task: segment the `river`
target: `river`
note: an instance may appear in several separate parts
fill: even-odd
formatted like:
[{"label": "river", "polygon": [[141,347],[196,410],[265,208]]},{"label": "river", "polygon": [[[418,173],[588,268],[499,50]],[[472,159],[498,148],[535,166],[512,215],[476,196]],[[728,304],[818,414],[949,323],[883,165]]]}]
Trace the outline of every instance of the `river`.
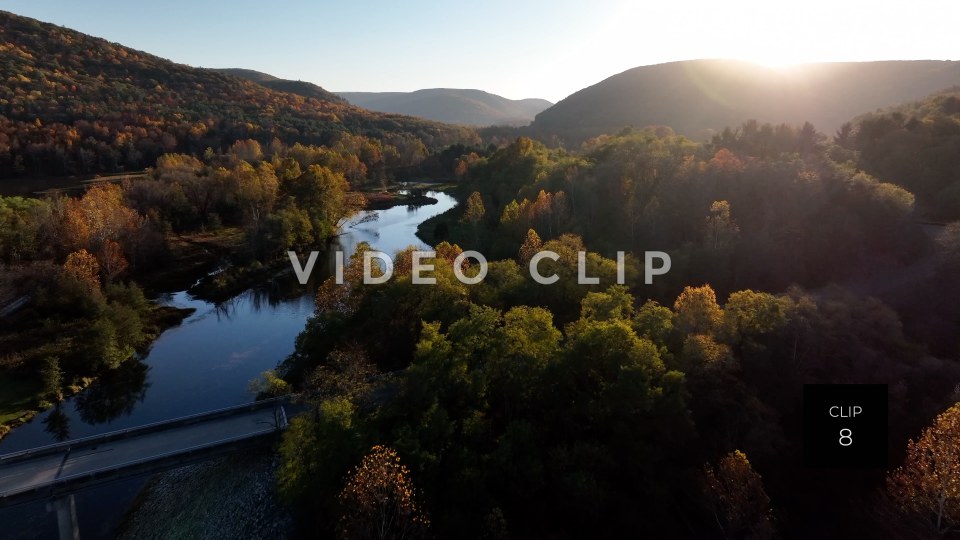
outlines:
[{"label": "river", "polygon": [[[248,389],[249,381],[265,370],[272,369],[294,350],[295,339],[313,312],[313,288],[299,286],[292,274],[247,291],[219,305],[193,298],[184,291],[168,293],[157,299],[163,304],[197,309],[182,324],[163,333],[140,360],[129,362],[57,407],[45,411],[0,441],[0,454],[141,425],[252,401],[253,396]],[[415,235],[418,224],[457,205],[454,198],[442,192],[428,192],[438,203],[419,207],[397,206],[388,209],[363,212],[346,225],[328,254],[326,272],[330,272],[335,249],[350,254],[362,240],[381,251],[392,253],[411,245],[426,247]],[[77,513],[82,537],[86,540],[112,538],[128,507],[147,479],[137,478],[81,491],[76,494]],[[46,512],[42,503],[0,509],[1,535],[13,534],[16,539],[56,538],[56,515]]]}]

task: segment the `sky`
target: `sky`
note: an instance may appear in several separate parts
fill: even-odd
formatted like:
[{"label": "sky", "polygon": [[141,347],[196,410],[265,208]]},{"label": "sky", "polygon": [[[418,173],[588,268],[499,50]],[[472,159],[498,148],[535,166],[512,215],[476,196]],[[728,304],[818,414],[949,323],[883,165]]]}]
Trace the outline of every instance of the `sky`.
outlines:
[{"label": "sky", "polygon": [[555,102],[580,89],[635,66],[698,58],[733,58],[780,66],[797,62],[931,59],[960,60],[960,42],[956,25],[960,17],[960,1],[928,1],[896,2],[848,0],[781,2],[774,0],[733,0],[705,2],[622,0],[488,0],[484,2],[329,0],[290,0],[252,1],[168,0],[145,3],[128,0],[3,0],[0,9],[75,29],[185,64],[203,67],[240,67],[262,71],[282,78],[308,81],[333,91],[410,91],[423,88],[477,88],[514,99],[538,97]]}]

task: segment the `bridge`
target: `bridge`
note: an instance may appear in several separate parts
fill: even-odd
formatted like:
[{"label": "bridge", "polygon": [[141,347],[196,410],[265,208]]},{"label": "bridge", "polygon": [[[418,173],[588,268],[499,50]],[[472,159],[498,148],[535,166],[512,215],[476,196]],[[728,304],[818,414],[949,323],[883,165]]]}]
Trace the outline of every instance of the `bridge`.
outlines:
[{"label": "bridge", "polygon": [[49,500],[48,510],[56,510],[61,540],[79,538],[73,492],[91,486],[179,467],[209,459],[255,445],[270,443],[287,425],[286,407],[291,404],[291,396],[284,396],[103,434],[50,445],[0,456],[0,507],[39,500]]}]

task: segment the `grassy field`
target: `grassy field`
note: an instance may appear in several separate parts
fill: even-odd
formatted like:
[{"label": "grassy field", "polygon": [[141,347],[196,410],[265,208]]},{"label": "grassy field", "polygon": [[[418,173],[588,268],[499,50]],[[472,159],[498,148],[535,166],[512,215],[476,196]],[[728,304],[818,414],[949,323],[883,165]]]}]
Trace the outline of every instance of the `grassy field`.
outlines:
[{"label": "grassy field", "polygon": [[42,388],[40,382],[34,378],[27,378],[17,377],[7,374],[0,374],[0,434],[2,434],[3,425],[14,422],[21,418],[32,416],[38,407],[37,396]]}]

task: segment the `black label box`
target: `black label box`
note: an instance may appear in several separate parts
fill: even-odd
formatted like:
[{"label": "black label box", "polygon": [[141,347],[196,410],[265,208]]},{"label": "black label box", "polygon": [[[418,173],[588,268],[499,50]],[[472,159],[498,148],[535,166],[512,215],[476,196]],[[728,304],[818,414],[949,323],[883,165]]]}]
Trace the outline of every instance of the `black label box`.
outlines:
[{"label": "black label box", "polygon": [[817,468],[883,468],[887,467],[888,389],[886,384],[806,384],[803,391],[803,466]]}]

